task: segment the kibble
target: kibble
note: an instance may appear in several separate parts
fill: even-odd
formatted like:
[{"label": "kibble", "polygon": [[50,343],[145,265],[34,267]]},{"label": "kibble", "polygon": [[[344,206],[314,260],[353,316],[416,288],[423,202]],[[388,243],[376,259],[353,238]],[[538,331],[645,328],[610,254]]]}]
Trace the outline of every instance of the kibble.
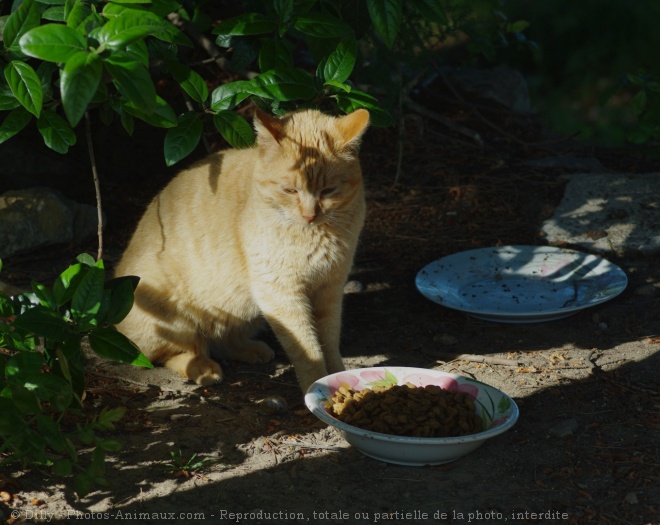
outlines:
[{"label": "kibble", "polygon": [[482,422],[476,412],[473,398],[466,393],[447,390],[435,385],[420,387],[407,383],[403,385],[394,385],[358,391],[342,386],[336,391],[326,407],[329,413],[343,422],[363,429],[392,435],[422,437],[453,437],[477,433],[482,430]]}]

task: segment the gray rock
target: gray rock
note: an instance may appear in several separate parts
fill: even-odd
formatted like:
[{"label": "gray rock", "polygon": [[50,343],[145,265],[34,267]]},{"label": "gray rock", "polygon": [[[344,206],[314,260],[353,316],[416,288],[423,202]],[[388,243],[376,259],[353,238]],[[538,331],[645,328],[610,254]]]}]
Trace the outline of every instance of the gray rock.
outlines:
[{"label": "gray rock", "polygon": [[572,155],[560,155],[535,159],[524,162],[526,166],[541,168],[558,169],[558,168],[582,172],[598,172],[602,173],[605,169],[602,164],[598,159],[591,157],[576,157]]},{"label": "gray rock", "polygon": [[360,281],[354,280],[350,280],[345,284],[344,289],[344,294],[350,294],[361,293],[365,291],[365,286]]},{"label": "gray rock", "polygon": [[620,256],[641,255],[651,255],[660,251],[660,174],[580,174],[572,175],[566,187],[564,196],[551,218],[544,222],[541,232],[551,245],[569,245],[604,254],[613,253]]},{"label": "gray rock", "polygon": [[658,293],[658,288],[653,284],[646,284],[640,286],[635,289],[634,293],[639,296],[648,297],[655,297]]},{"label": "gray rock", "polygon": [[554,436],[562,438],[567,437],[573,434],[578,430],[579,426],[577,420],[573,419],[568,419],[557,424],[550,428],[549,433]]},{"label": "gray rock", "polygon": [[14,254],[55,244],[79,244],[97,233],[96,209],[91,206],[79,204],[63,197],[60,193],[50,189],[37,187],[24,190],[10,191],[0,195],[0,258],[5,258]]},{"label": "gray rock", "polygon": [[441,344],[447,346],[453,346],[458,344],[459,342],[458,338],[449,334],[443,333],[441,334],[437,334],[433,337],[433,341]]},{"label": "gray rock", "polygon": [[480,98],[493,101],[516,112],[525,113],[533,112],[526,80],[521,73],[504,67],[497,67],[490,69],[462,68],[458,69],[443,68],[441,72],[454,86],[475,95]]}]

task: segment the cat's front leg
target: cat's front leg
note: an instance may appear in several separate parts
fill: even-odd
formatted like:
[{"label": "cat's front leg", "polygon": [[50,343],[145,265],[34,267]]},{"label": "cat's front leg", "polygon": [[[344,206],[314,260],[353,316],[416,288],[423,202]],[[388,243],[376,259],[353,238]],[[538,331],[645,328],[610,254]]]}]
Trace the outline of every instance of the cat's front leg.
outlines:
[{"label": "cat's front leg", "polygon": [[257,302],[265,318],[271,327],[294,367],[299,384],[304,394],[313,382],[327,374],[326,361],[319,341],[314,323],[313,309],[308,298],[302,294],[289,295],[267,292],[260,292],[257,298]]},{"label": "cat's front leg", "polygon": [[341,319],[342,313],[343,287],[341,283],[329,283],[317,290],[312,296],[314,320],[323,353],[328,373],[334,373],[346,370],[340,352]]}]

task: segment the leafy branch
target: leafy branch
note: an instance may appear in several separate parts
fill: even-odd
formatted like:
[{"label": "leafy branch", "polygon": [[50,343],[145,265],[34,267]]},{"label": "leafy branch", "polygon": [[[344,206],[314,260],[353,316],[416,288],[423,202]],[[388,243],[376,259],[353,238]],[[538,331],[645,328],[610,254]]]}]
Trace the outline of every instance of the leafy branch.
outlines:
[{"label": "leafy branch", "polygon": [[[33,292],[10,298],[0,293],[0,435],[0,453],[9,453],[0,464],[21,462],[27,465],[48,466],[55,475],[68,476],[74,474],[76,491],[81,495],[88,493],[94,485],[106,485],[103,470],[105,453],[118,451],[122,445],[116,440],[98,435],[112,430],[114,425],[124,414],[124,408],[107,409],[85,422],[80,423],[84,386],[84,356],[82,350],[83,339],[87,340],[91,349],[100,356],[117,361],[145,367],[153,366],[131,341],[114,329],[113,325],[121,321],[131,310],[137,278],[123,277],[106,281],[103,260],[95,261],[90,255],[80,255],[78,260],[60,275],[50,289],[39,283],[32,283]],[[79,448],[91,448],[91,459],[82,467]],[[79,421],[73,425],[68,421],[72,418]]]}]

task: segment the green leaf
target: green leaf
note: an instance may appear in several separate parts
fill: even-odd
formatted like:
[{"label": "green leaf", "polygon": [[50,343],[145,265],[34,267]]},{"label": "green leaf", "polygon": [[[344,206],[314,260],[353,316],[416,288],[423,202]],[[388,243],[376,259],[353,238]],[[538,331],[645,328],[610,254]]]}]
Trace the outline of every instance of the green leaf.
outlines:
[{"label": "green leaf", "polygon": [[112,328],[98,328],[89,333],[89,339],[92,349],[99,355],[105,358],[120,362],[148,368],[154,367],[147,358],[141,353],[136,345],[125,336]]},{"label": "green leaf", "polygon": [[66,16],[66,26],[76,29],[88,19],[93,13],[91,9],[87,4],[80,0],[76,0]]},{"label": "green leaf", "polygon": [[129,10],[125,10],[122,14],[111,19],[98,30],[94,35],[101,45],[113,48],[119,47],[123,47],[133,42],[140,40],[149,35],[157,35],[165,30],[164,21],[154,14],[147,11]]},{"label": "green leaf", "polygon": [[87,109],[90,102],[96,93],[101,81],[102,71],[102,63],[99,55],[82,52],[71,57],[67,62],[61,74],[61,90],[63,107],[71,126],[75,127],[81,119]]},{"label": "green leaf", "polygon": [[82,498],[84,497],[92,491],[95,484],[94,478],[85,472],[81,472],[75,476],[74,481],[74,489],[77,495]]},{"label": "green leaf", "polygon": [[259,68],[260,71],[266,71],[274,68],[289,67],[293,67],[293,60],[289,42],[279,39],[264,39],[261,44],[261,47],[258,58]]},{"label": "green leaf", "polygon": [[7,82],[11,91],[23,106],[31,113],[39,118],[41,112],[43,101],[43,92],[40,80],[33,68],[27,63],[20,61],[12,61],[5,67],[4,72]]},{"label": "green leaf", "polygon": [[19,43],[22,51],[27,55],[47,61],[54,62],[65,62],[75,54],[86,50],[87,46],[84,36],[76,30],[63,24],[46,24],[35,28],[26,33],[20,38]]},{"label": "green leaf", "polygon": [[199,115],[194,112],[186,112],[178,116],[178,126],[168,129],[165,137],[164,150],[165,160],[167,166],[172,166],[192,152],[198,144],[202,134],[202,122]]},{"label": "green leaf", "polygon": [[211,99],[211,109],[216,112],[226,110],[232,109],[251,95],[248,90],[251,85],[249,81],[236,81],[221,85],[213,91]]},{"label": "green leaf", "polygon": [[84,275],[83,267],[82,264],[77,263],[70,266],[59,275],[54,282],[52,292],[58,308],[67,302],[72,298],[78,283]]},{"label": "green leaf", "polygon": [[132,115],[154,126],[165,128],[175,127],[178,123],[176,115],[174,111],[165,100],[157,96],[156,99],[156,108],[152,113],[148,114],[139,108],[131,102],[123,104],[122,108],[131,115]]},{"label": "green leaf", "polygon": [[508,29],[512,32],[516,32],[520,33],[526,30],[530,25],[529,21],[523,20],[518,20],[516,21],[511,23]]},{"label": "green leaf", "polygon": [[53,310],[57,308],[56,302],[52,293],[49,289],[42,284],[37,282],[33,281],[31,285],[34,293],[37,297],[41,305]]},{"label": "green leaf", "polygon": [[437,0],[416,0],[415,6],[426,20],[437,23],[443,26],[449,25],[449,21],[441,3]]},{"label": "green leaf", "polygon": [[134,303],[134,290],[140,278],[131,276],[125,276],[110,280],[106,284],[106,288],[110,290],[111,294],[109,307],[107,313],[107,321],[111,324],[118,324],[128,315]]},{"label": "green leaf", "polygon": [[348,79],[352,72],[356,62],[357,54],[357,42],[354,37],[350,37],[341,40],[336,50],[327,57],[323,71],[323,77],[326,82],[329,81],[343,83]]},{"label": "green leaf", "polygon": [[109,432],[114,429],[114,424],[123,418],[126,412],[125,407],[118,407],[111,409],[105,407],[92,423],[93,430]]},{"label": "green leaf", "polygon": [[647,95],[646,91],[642,89],[636,93],[631,100],[631,110],[634,116],[638,117],[642,114],[647,103]]},{"label": "green leaf", "polygon": [[135,106],[138,110],[146,114],[152,114],[156,109],[156,90],[148,70],[144,65],[123,53],[115,52],[105,60],[105,67],[111,75],[120,92],[126,96]]},{"label": "green leaf", "polygon": [[214,117],[214,124],[225,140],[232,146],[236,148],[244,148],[252,146],[255,140],[253,129],[247,121],[241,116],[229,110],[225,110],[217,113]]},{"label": "green leaf", "polygon": [[306,35],[318,38],[333,38],[342,37],[348,34],[352,33],[352,28],[340,19],[331,15],[323,13],[307,13],[297,17],[293,25],[295,29]]},{"label": "green leaf", "polygon": [[212,33],[222,35],[237,35],[237,36],[266,34],[274,32],[277,27],[277,22],[260,13],[247,13],[236,17],[225,20],[219,24],[213,29]]},{"label": "green leaf", "polygon": [[78,285],[74,293],[71,305],[71,313],[74,319],[80,320],[88,322],[93,319],[100,309],[103,295],[105,275],[104,269],[95,267],[88,270]]},{"label": "green leaf", "polygon": [[374,97],[364,92],[354,89],[347,93],[342,93],[335,95],[339,108],[346,113],[350,113],[360,108],[364,108],[368,110],[370,114],[370,121],[373,126],[382,127],[392,125],[393,119],[389,112],[382,108],[378,100]]},{"label": "green leaf", "polygon": [[252,79],[246,86],[252,94],[266,98],[282,101],[301,100],[306,100],[314,97],[317,93],[316,86],[313,79],[306,71],[296,68],[277,68],[265,72]]},{"label": "green leaf", "polygon": [[122,126],[129,135],[130,137],[134,133],[135,121],[134,116],[124,110],[119,111],[120,117],[120,121]]},{"label": "green leaf", "polygon": [[42,18],[46,20],[57,22],[65,22],[65,10],[64,6],[54,6],[45,10],[42,14]]},{"label": "green leaf", "polygon": [[6,49],[13,48],[23,34],[34,28],[39,26],[40,22],[40,8],[38,3],[31,0],[24,0],[17,10],[9,16],[5,24],[2,34],[3,43]]},{"label": "green leaf", "polygon": [[36,352],[20,352],[9,359],[6,364],[5,369],[5,374],[7,378],[14,378],[20,382],[31,375],[38,374],[40,371],[44,363],[42,355]]},{"label": "green leaf", "polygon": [[93,267],[104,268],[103,260],[101,259],[97,261],[93,256],[88,253],[81,253],[76,257],[76,261],[84,265],[89,267]]},{"label": "green leaf", "polygon": [[41,413],[42,407],[37,395],[20,384],[10,384],[2,393],[3,397],[11,398],[17,411],[18,410],[21,414],[32,415]]},{"label": "green leaf", "polygon": [[150,59],[149,49],[145,41],[137,41],[128,45],[124,50],[127,56],[136,60],[144,65],[145,67],[149,67],[149,63]]},{"label": "green leaf", "polygon": [[96,445],[105,451],[110,452],[117,452],[122,450],[122,443],[115,439],[106,439],[97,441]]},{"label": "green leaf", "polygon": [[159,16],[165,17],[169,14],[178,10],[181,6],[181,2],[173,0],[153,0],[151,10]]},{"label": "green leaf", "polygon": [[62,431],[58,422],[55,422],[52,417],[41,413],[37,418],[37,428],[39,432],[44,438],[49,446],[55,450],[58,454],[67,454],[75,458],[75,450],[70,441],[62,435]]},{"label": "green leaf", "polygon": [[45,144],[56,152],[64,154],[68,152],[69,147],[76,143],[76,135],[67,121],[57,114],[51,111],[43,111],[37,122],[37,127],[43,138]]},{"label": "green leaf", "polygon": [[3,84],[0,84],[0,111],[5,111],[14,109],[21,106],[21,105],[17,98],[13,94],[9,88],[9,87]]},{"label": "green leaf", "polygon": [[34,307],[24,312],[15,319],[12,324],[16,328],[21,329],[39,336],[45,337],[54,341],[63,341],[69,336],[70,332],[69,324],[59,315],[42,307]]},{"label": "green leaf", "polygon": [[72,475],[73,470],[73,466],[70,460],[63,458],[59,458],[53,462],[52,469],[53,474],[64,477]]},{"label": "green leaf", "polygon": [[325,87],[329,87],[333,88],[332,92],[343,92],[350,93],[352,90],[352,86],[338,82],[332,81],[326,81],[324,84]]},{"label": "green leaf", "polygon": [[23,107],[19,107],[9,112],[8,114],[0,126],[0,144],[1,144],[21,131],[30,121],[33,115]]},{"label": "green leaf", "polygon": [[400,27],[402,16],[402,4],[401,0],[367,0],[367,6],[372,23],[377,33],[383,40],[388,48],[392,48]]},{"label": "green leaf", "polygon": [[294,0],[274,0],[273,6],[278,17],[279,24],[285,24],[289,23],[291,19],[295,9]]},{"label": "green leaf", "polygon": [[50,402],[58,411],[65,411],[71,404],[73,400],[73,395],[70,384],[62,378],[52,374],[43,373],[39,374],[35,374],[27,378],[24,383],[24,387],[35,394],[42,401]]},{"label": "green leaf", "polygon": [[241,71],[252,63],[258,56],[260,47],[258,41],[252,39],[244,38],[242,39],[238,39],[233,48],[231,56],[231,67],[232,71]]},{"label": "green leaf", "polygon": [[167,65],[169,70],[171,71],[175,79],[189,96],[194,100],[202,104],[205,102],[208,96],[208,87],[204,79],[196,72],[180,62],[172,61],[168,61]]}]

